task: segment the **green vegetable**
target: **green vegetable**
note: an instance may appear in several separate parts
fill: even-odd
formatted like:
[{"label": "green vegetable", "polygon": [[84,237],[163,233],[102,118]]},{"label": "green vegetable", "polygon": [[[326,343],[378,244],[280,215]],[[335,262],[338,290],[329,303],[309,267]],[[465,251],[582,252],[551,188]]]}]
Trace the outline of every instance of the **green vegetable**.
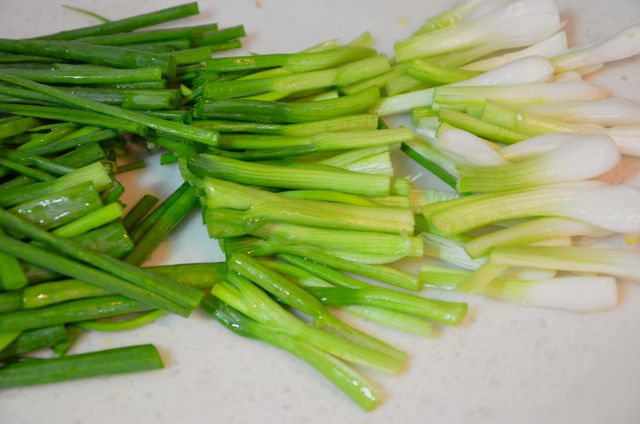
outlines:
[{"label": "green vegetable", "polygon": [[242,99],[219,100],[215,101],[200,100],[195,104],[194,115],[199,118],[218,118],[251,121],[265,124],[280,123],[299,123],[334,118],[341,116],[366,112],[379,101],[379,93],[378,89],[373,87],[359,93],[328,100],[294,103],[276,102]]},{"label": "green vegetable", "polygon": [[157,311],[152,311],[131,319],[122,321],[107,322],[101,321],[85,321],[77,322],[74,324],[82,329],[98,331],[111,332],[125,331],[138,328],[152,322],[166,314],[164,311],[156,310]]},{"label": "green vegetable", "polygon": [[189,38],[200,32],[216,30],[218,25],[214,24],[208,24],[178,28],[163,29],[132,32],[119,31],[110,35],[99,35],[80,38],[80,41],[84,43],[106,45],[116,45],[114,46],[146,43],[187,38]]},{"label": "green vegetable", "polygon": [[126,257],[125,261],[134,264],[142,264],[151,254],[164,239],[180,225],[192,210],[198,200],[195,194],[195,188],[188,186],[185,190],[181,192],[179,197],[169,205],[148,229],[142,237],[138,238],[134,248]]},{"label": "green vegetable", "polygon": [[117,202],[113,202],[95,211],[89,213],[69,223],[54,230],[53,233],[62,237],[68,238],[85,233],[90,230],[101,226],[105,224],[118,219],[122,217],[123,206]]},{"label": "green vegetable", "polygon": [[186,316],[199,304],[202,294],[193,289],[178,285],[170,280],[148,272],[99,252],[85,249],[76,242],[58,237],[28,223],[5,211],[0,211],[0,226],[12,229],[76,259],[101,269],[101,271],[33,246],[21,243],[4,236],[0,236],[3,241],[0,251],[9,252],[36,265],[82,280],[94,283],[100,287],[141,300],[150,305],[155,305]]},{"label": "green vegetable", "polygon": [[345,46],[332,49],[313,52],[305,52],[290,54],[266,54],[250,56],[240,56],[209,59],[206,63],[207,70],[222,72],[242,71],[281,67],[291,72],[308,72],[337,67],[346,63],[366,58],[375,55],[375,50],[369,48]]},{"label": "green vegetable", "polygon": [[122,68],[132,68],[156,66],[160,68],[163,76],[174,76],[177,64],[175,58],[136,50],[113,46],[91,45],[73,41],[43,40],[16,40],[0,39],[0,51],[11,53],[26,54],[32,54],[88,63],[95,65]]},{"label": "green vegetable", "polygon": [[75,170],[65,175],[51,181],[37,182],[30,184],[25,187],[18,187],[6,190],[0,194],[0,205],[6,207],[15,205],[42,197],[55,194],[83,183],[91,182],[97,191],[101,191],[108,187],[111,183],[111,177],[103,164],[97,162]]},{"label": "green vegetable", "polygon": [[246,35],[243,25],[238,25],[236,26],[220,29],[198,32],[191,37],[191,42],[194,47],[211,45],[215,45],[224,42],[242,37]]},{"label": "green vegetable", "polygon": [[135,204],[122,220],[122,224],[127,231],[129,231],[143,219],[155,205],[159,200],[157,197],[147,194],[146,194]]},{"label": "green vegetable", "polygon": [[211,144],[215,142],[217,138],[217,134],[213,132],[188,126],[180,123],[167,121],[135,112],[126,110],[87,99],[79,98],[52,87],[48,86],[0,73],[0,80],[16,84],[37,92],[43,93],[60,100],[67,104],[84,109],[90,109],[110,116],[121,117],[127,120],[143,125],[152,129],[189,140],[201,142],[207,144]]},{"label": "green vegetable", "polygon": [[44,83],[63,84],[106,84],[138,82],[155,81],[160,80],[162,76],[160,67],[156,66],[142,67],[137,67],[134,69],[116,69],[105,67],[89,67],[87,68],[77,65],[70,69],[66,68],[60,69],[36,69],[30,70],[20,69],[2,68],[2,73],[14,75],[30,80]]},{"label": "green vegetable", "polygon": [[258,339],[288,351],[308,363],[315,368],[362,407],[366,410],[371,410],[376,407],[379,401],[379,396],[376,389],[354,370],[335,357],[312,345],[299,342],[295,338],[278,331],[278,327],[262,324],[251,319],[213,297],[207,297],[202,305],[205,311],[214,317],[229,329],[242,336]]},{"label": "green vegetable", "polygon": [[[18,260],[14,256],[4,253],[0,253],[0,288],[6,291],[18,289],[25,286],[28,283],[27,278],[22,269]],[[0,236],[6,234],[0,228]],[[0,307],[0,311],[4,308]]]},{"label": "green vegetable", "polygon": [[426,299],[410,294],[395,292],[381,288],[371,287],[355,289],[343,288],[306,288],[327,306],[346,305],[360,305],[375,306],[407,313],[413,314],[445,324],[452,325],[458,325],[466,314],[467,308],[466,303],[460,303]]},{"label": "green vegetable", "polygon": [[137,312],[151,309],[152,308],[122,296],[104,296],[93,298],[73,301],[31,310],[25,310],[10,312],[0,315],[0,331],[20,331],[73,322],[119,315],[126,313]]},{"label": "green vegetable", "polygon": [[107,35],[125,32],[174,20],[197,14],[198,10],[197,3],[193,2],[155,11],[118,20],[114,20],[97,25],[80,28],[61,32],[42,37],[42,39],[57,40],[72,40],[86,37]]},{"label": "green vegetable", "polygon": [[150,345],[133,346],[50,359],[17,362],[0,368],[0,387],[7,388],[49,383],[68,380],[129,372],[143,371],[163,368],[163,364],[158,352],[154,346]]},{"label": "green vegetable", "polygon": [[67,335],[63,325],[56,325],[54,326],[41,328],[22,332],[14,341],[3,349],[0,348],[0,361],[19,355],[67,341]]},{"label": "green vegetable", "polygon": [[10,209],[11,212],[45,229],[50,229],[58,227],[62,225],[68,224],[77,219],[81,219],[87,214],[99,210],[102,205],[100,198],[94,186],[91,182],[84,182],[76,185],[64,190],[56,191],[52,194],[41,197],[21,203]]},{"label": "green vegetable", "polygon": [[238,183],[290,189],[328,189],[348,193],[369,196],[386,196],[391,194],[392,184],[392,179],[386,176],[355,173],[331,167],[312,168],[310,169],[276,166],[268,164],[250,163],[208,154],[202,154],[196,159],[189,162],[189,169],[197,175],[208,176],[227,179]]}]

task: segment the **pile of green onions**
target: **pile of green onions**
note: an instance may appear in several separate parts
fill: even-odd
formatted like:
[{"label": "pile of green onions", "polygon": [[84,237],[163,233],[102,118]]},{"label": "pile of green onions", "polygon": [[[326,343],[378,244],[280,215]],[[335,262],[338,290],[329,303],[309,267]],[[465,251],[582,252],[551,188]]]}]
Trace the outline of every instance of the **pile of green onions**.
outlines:
[{"label": "pile of green onions", "polygon": [[[612,185],[596,179],[619,165],[622,155],[640,155],[640,105],[628,100],[607,98],[600,88],[581,78],[608,63],[640,53],[640,27],[631,27],[601,43],[580,49],[569,49],[554,0],[471,0],[427,20],[410,38],[397,42],[393,60],[375,50],[368,32],[345,44],[333,39],[297,52],[211,58],[214,52],[239,47],[244,27],[218,28],[216,24],[157,30],[134,30],[198,13],[194,3],[29,40],[0,40],[0,134],[0,388],[163,367],[156,350],[150,345],[66,356],[82,332],[126,330],[148,324],[168,312],[186,316],[199,307],[233,332],[284,349],[311,365],[366,411],[376,407],[382,396],[365,371],[397,373],[406,366],[408,354],[338,318],[336,310],[411,334],[430,336],[434,324],[457,325],[464,320],[468,304],[427,298],[419,294],[423,288],[474,293],[529,305],[585,312],[610,308],[617,303],[616,278],[640,281],[637,248],[604,249],[591,246],[607,236],[640,234],[640,191],[624,184]],[[136,142],[153,154],[161,150],[160,163],[178,165],[185,183],[157,207],[158,198],[146,194],[124,215],[119,199],[124,189],[113,176],[145,165],[141,161],[115,166],[115,158]],[[199,205],[209,236],[218,240],[227,262],[140,268],[157,246]],[[395,173],[392,154],[399,149],[450,186],[449,190],[420,189]],[[382,117],[411,112],[415,129],[389,127]],[[35,361],[25,354],[50,346],[59,358]],[[400,260],[425,258],[418,274],[403,270]]]},{"label": "pile of green onions", "polygon": [[[429,20],[414,36],[395,45],[395,60],[407,70],[385,83],[388,95],[376,109],[383,116],[411,111],[419,137],[402,145],[404,151],[450,186],[459,194],[435,196],[422,208],[422,235],[427,243],[426,254],[440,261],[425,266],[420,273],[422,282],[430,288],[478,293],[527,304],[576,311],[592,311],[610,308],[617,303],[616,278],[640,281],[637,250],[630,248],[607,249],[590,247],[605,237],[640,233],[640,191],[626,184],[606,184],[606,174],[620,164],[622,155],[640,156],[640,105],[632,101],[607,97],[602,89],[582,78],[608,62],[640,54],[640,28],[636,24],[601,42],[585,48],[566,49],[566,36],[552,24],[560,21],[554,1],[522,1],[507,2],[471,1]],[[526,38],[525,49],[498,54],[507,44]],[[473,33],[488,40],[481,47],[469,45],[464,35]],[[393,83],[403,79],[406,89],[398,91]]]},{"label": "pile of green onions", "polygon": [[[227,273],[225,263],[203,263],[140,268],[158,245],[184,221],[197,204],[196,190],[186,182],[156,208],[159,198],[146,194],[125,214],[120,199],[125,189],[114,176],[146,166],[144,160],[125,161],[128,143],[145,140],[148,133],[207,142],[215,138],[215,133],[187,126],[189,111],[183,108],[182,81],[188,81],[211,52],[239,46],[238,38],[244,34],[242,27],[219,30],[215,24],[166,30],[130,31],[196,14],[198,5],[192,3],[129,18],[29,40],[0,40],[0,109],[5,113],[0,122],[0,387],[7,388],[95,376],[163,368],[163,362],[154,345],[143,345],[79,354],[68,354],[86,331],[123,331],[140,327],[170,313],[188,317],[200,304],[204,294]],[[56,358],[35,359],[28,354],[50,347]]]}]

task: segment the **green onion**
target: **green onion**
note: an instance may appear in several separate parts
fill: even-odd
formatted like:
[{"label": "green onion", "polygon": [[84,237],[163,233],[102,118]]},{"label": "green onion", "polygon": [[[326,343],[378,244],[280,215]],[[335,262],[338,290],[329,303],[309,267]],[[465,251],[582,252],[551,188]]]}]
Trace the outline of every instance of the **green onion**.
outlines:
[{"label": "green onion", "polygon": [[[99,271],[53,254],[42,255],[38,256],[38,251],[43,251],[32,246],[22,245],[12,241],[12,249],[21,251],[27,261],[81,280],[94,282],[98,285],[97,276],[101,279],[101,287],[128,295],[125,291],[112,290],[116,287],[126,287],[126,291],[138,293],[132,298],[140,298],[141,293],[145,292],[146,303],[163,307],[158,303],[173,305],[169,308],[183,315],[188,315],[189,311],[196,307],[201,298],[201,294],[193,289],[179,285],[168,279],[139,269],[133,266],[96,251],[84,249],[76,242],[58,237],[28,223],[7,212],[0,211],[0,225],[25,235],[65,254],[103,270]],[[9,245],[1,247],[2,251],[9,250]],[[148,302],[152,297],[154,302]]]},{"label": "green onion", "polygon": [[30,129],[36,127],[42,122],[34,118],[28,117],[16,117],[19,119],[14,119],[10,121],[0,122],[0,139],[15,136],[21,134]]},{"label": "green onion", "polygon": [[[298,283],[306,287],[334,287],[325,278],[337,277],[339,287],[344,284],[348,287],[368,287],[369,285],[325,266],[311,262],[295,256],[283,254],[277,257],[289,263],[278,262],[271,260],[260,260],[264,265],[277,271],[296,279]],[[376,307],[349,305],[341,308],[351,314],[382,325],[402,331],[421,336],[430,336],[432,332],[432,324],[424,319],[404,313]],[[307,272],[308,267],[315,268],[313,273]]]},{"label": "green onion", "polygon": [[174,122],[167,121],[131,111],[104,104],[87,99],[83,99],[66,93],[58,89],[15,77],[0,73],[0,80],[16,84],[34,91],[49,95],[73,106],[96,111],[110,116],[121,117],[127,120],[143,125],[152,129],[189,140],[210,144],[216,141],[218,135],[211,131],[191,127]]},{"label": "green onion", "polygon": [[344,259],[327,252],[309,246],[293,245],[280,243],[270,246],[274,252],[291,254],[337,269],[366,277],[400,287],[409,290],[418,291],[422,288],[416,277],[408,273],[394,268],[390,266],[373,264],[360,263]]},{"label": "green onion", "polygon": [[27,64],[32,65],[36,63],[56,63],[59,59],[45,57],[34,55],[10,54],[4,53],[0,53],[0,64],[10,64],[10,66],[16,66],[16,64]]},{"label": "green onion", "polygon": [[71,348],[85,332],[81,329],[72,325],[66,325],[65,328],[67,335],[67,342],[59,343],[51,347],[52,351],[59,357],[64,357]]},{"label": "green onion", "polygon": [[196,288],[205,289],[209,289],[214,285],[224,280],[227,273],[227,267],[225,262],[219,262],[215,263],[196,263],[156,266],[144,268],[150,271],[157,273],[173,280],[181,284]]},{"label": "green onion", "polygon": [[524,105],[518,108],[525,112],[529,112],[539,116],[571,123],[600,125],[604,126],[633,125],[639,123],[638,118],[640,111],[640,105],[633,101],[627,99],[617,98],[607,98],[603,99],[588,101],[567,101],[548,103]]},{"label": "green onion", "polygon": [[67,341],[67,335],[63,325],[56,325],[54,326],[41,328],[22,332],[14,341],[3,349],[0,348],[0,361],[25,353],[40,349]]},{"label": "green onion", "polygon": [[585,81],[576,81],[572,82],[543,83],[483,86],[448,86],[436,87],[433,92],[433,102],[442,105],[459,104],[472,105],[481,105],[488,99],[515,105],[520,104],[576,100],[593,100],[605,97],[604,92],[592,83]]},{"label": "green onion", "polygon": [[3,244],[0,248],[3,252],[11,254],[22,260],[46,269],[86,281],[90,281],[95,285],[113,292],[122,293],[132,298],[139,298],[151,305],[156,305],[184,315],[188,314],[188,310],[178,305],[147,290],[142,289],[114,276],[77,263],[33,246],[19,242],[1,235]]},{"label": "green onion", "polygon": [[454,235],[493,223],[505,220],[529,217],[553,216],[577,219],[607,230],[624,233],[640,232],[640,216],[635,212],[640,205],[640,193],[635,189],[621,185],[600,187],[565,187],[556,185],[546,187],[476,195],[466,197],[424,206],[423,214],[441,235]]},{"label": "green onion", "polygon": [[220,148],[233,150],[278,149],[300,146],[313,146],[318,152],[325,151],[353,149],[393,144],[413,139],[413,132],[407,128],[402,128],[379,130],[320,133],[312,136],[302,137],[293,137],[261,135],[222,135],[219,144]]},{"label": "green onion", "polygon": [[63,5],[64,8],[84,15],[92,17],[101,21],[102,22],[109,22],[109,19],[108,19],[103,16],[85,9],[77,7],[75,7],[67,5]]},{"label": "green onion", "polygon": [[191,37],[191,42],[194,47],[212,45],[243,37],[246,35],[243,25],[238,25],[236,26],[208,31],[199,32]]},{"label": "green onion", "polygon": [[157,197],[147,194],[140,199],[126,215],[123,219],[122,223],[125,229],[129,231],[143,219],[147,214],[155,205],[159,200]]},{"label": "green onion", "polygon": [[31,141],[20,146],[17,150],[23,150],[35,154],[50,154],[65,151],[74,147],[89,145],[96,147],[98,142],[115,138],[121,133],[113,129],[101,129],[96,127],[88,126],[47,143],[31,143]]},{"label": "green onion", "polygon": [[255,189],[230,182],[206,177],[204,182],[208,211],[214,211],[218,208],[226,208],[248,210],[244,217],[249,225],[252,222],[262,223],[271,221],[276,222],[285,222],[330,228],[368,230],[400,234],[412,232],[413,226],[413,216],[409,211],[373,206],[350,205],[286,197],[277,194]]},{"label": "green onion", "polygon": [[107,322],[101,321],[84,321],[73,323],[84,330],[88,330],[108,332],[112,332],[125,331],[138,328],[152,322],[166,314],[164,311],[156,310],[157,311],[152,311],[131,319],[122,321]]},{"label": "green onion", "polygon": [[114,20],[97,25],[79,28],[74,30],[68,30],[42,37],[42,39],[57,40],[72,40],[86,37],[106,35],[132,31],[143,27],[150,26],[198,14],[198,8],[197,3],[193,2],[155,11],[118,20]]},{"label": "green onion", "polygon": [[272,91],[277,92],[295,93],[313,89],[326,88],[333,86],[341,87],[348,86],[388,71],[390,64],[385,55],[378,55],[332,69],[300,73],[294,73],[275,77],[221,82],[215,81],[203,84],[203,96],[207,99],[221,99],[248,96]]},{"label": "green onion", "polygon": [[337,67],[346,63],[366,58],[375,54],[375,50],[369,48],[344,46],[332,49],[315,52],[306,52],[290,54],[273,54],[246,56],[241,56],[209,59],[206,64],[208,70],[220,72],[227,72],[262,69],[280,67],[292,72],[308,72]]},{"label": "green onion", "polygon": [[407,70],[408,75],[414,77],[431,84],[436,85],[448,84],[453,83],[471,78],[480,74],[480,72],[454,68],[438,65],[436,63],[422,59],[424,60],[413,60]]},{"label": "green onion", "polygon": [[120,258],[129,253],[133,248],[133,242],[123,226],[119,221],[115,221],[101,227],[80,235],[73,238],[73,240],[86,247],[92,249],[102,252],[116,258]]},{"label": "green onion", "polygon": [[36,198],[19,204],[10,209],[11,212],[37,225],[42,228],[49,229],[55,228],[72,222],[75,220],[80,219],[87,214],[100,209],[102,205],[102,203],[92,183],[88,182],[75,185],[67,189],[53,192],[52,194]]},{"label": "green onion", "polygon": [[165,238],[181,224],[191,211],[197,202],[197,198],[195,194],[195,188],[189,186],[158,218],[154,225],[149,228],[142,237],[137,240],[133,249],[124,260],[133,264],[140,264],[144,262]]},{"label": "green onion", "polygon": [[405,235],[389,234],[370,231],[357,231],[319,228],[280,223],[265,224],[249,233],[268,240],[301,244],[305,244],[323,249],[332,249],[338,255],[342,252],[357,253],[384,256],[423,256],[423,245],[421,239]]},{"label": "green onion", "polygon": [[[0,294],[0,313],[9,312],[16,310],[22,309],[23,305],[22,295],[21,290],[12,290]],[[0,350],[2,349],[2,345],[4,340],[0,334]]]},{"label": "green onion", "polygon": [[545,154],[517,162],[491,166],[481,166],[466,164],[458,164],[459,177],[457,187],[457,191],[491,191],[517,189],[548,184],[585,180],[596,177],[612,169],[620,162],[621,156],[615,144],[608,136],[588,136],[573,140]]},{"label": "green onion", "polygon": [[[608,277],[573,276],[575,277],[561,277],[539,280],[518,280],[498,278],[490,282],[480,293],[495,298],[519,303],[529,306],[554,308],[577,312],[587,312],[603,310],[613,307],[617,302],[617,292],[615,279]],[[451,269],[432,265],[421,267],[420,276],[426,287],[443,290],[455,290],[470,277],[470,272]]]},{"label": "green onion", "polygon": [[75,168],[62,165],[53,160],[42,157],[32,153],[25,153],[14,150],[8,150],[0,148],[0,156],[19,163],[25,165],[34,167],[53,175],[62,175],[73,171]]},{"label": "green onion", "polygon": [[52,175],[37,169],[30,168],[30,167],[14,161],[8,159],[0,158],[0,169],[8,171],[13,171],[24,176],[37,181],[50,181],[55,179]]},{"label": "green onion", "polygon": [[158,352],[153,345],[139,345],[127,347],[75,355],[57,358],[13,363],[0,369],[0,386],[5,388],[35,385],[82,378],[130,372],[144,371],[163,368],[163,364]]},{"label": "green onion", "polygon": [[6,190],[0,194],[0,205],[6,207],[15,205],[42,197],[48,196],[86,182],[92,182],[97,191],[102,191],[111,184],[111,178],[108,173],[103,164],[96,162],[96,163],[80,168],[54,180],[30,184],[28,190],[24,187],[18,187]]},{"label": "green onion", "polygon": [[144,168],[146,167],[146,163],[145,161],[141,159],[142,160],[133,161],[126,164],[120,165],[117,167],[115,172],[116,174],[120,174],[135,170]]},{"label": "green onion", "polygon": [[[14,290],[26,286],[27,282],[27,279],[17,259],[9,254],[1,253],[0,256],[0,288],[7,291],[10,290]],[[0,236],[5,234],[0,228]]]},{"label": "green onion", "polygon": [[106,67],[94,68],[84,68],[80,65],[70,69],[56,69],[55,67],[51,69],[33,70],[2,68],[2,73],[14,75],[34,81],[46,83],[61,84],[108,84],[153,81],[161,80],[161,68],[156,66],[144,67],[136,67],[136,69],[115,69]]},{"label": "green onion", "polygon": [[242,336],[258,339],[287,351],[305,361],[315,368],[365,410],[373,410],[379,402],[379,396],[376,390],[354,370],[336,358],[320,349],[306,343],[298,342],[295,338],[276,331],[277,327],[263,324],[254,321],[213,297],[207,297],[203,303],[203,307],[206,311],[229,329]]},{"label": "green onion", "polygon": [[61,237],[70,238],[86,232],[122,217],[123,206],[117,202],[113,202],[95,211],[89,213],[69,223],[54,230],[53,233]]},{"label": "green onion", "polygon": [[89,45],[73,41],[25,40],[16,40],[0,39],[0,51],[11,53],[32,54],[76,61],[97,65],[122,68],[133,68],[153,66],[160,67],[163,76],[174,76],[176,71],[176,60],[170,56],[163,56],[146,52],[119,47],[95,45]]},{"label": "green onion", "polygon": [[126,83],[104,84],[100,85],[100,88],[130,89],[162,89],[167,88],[167,80],[163,79],[158,81],[154,81],[134,82]]},{"label": "green onion", "polygon": [[73,301],[31,310],[25,310],[10,312],[0,315],[0,331],[19,331],[91,319],[108,317],[122,314],[147,310],[152,308],[136,301],[120,296],[104,296],[99,297]]},{"label": "green onion", "polygon": [[296,103],[272,102],[241,99],[236,99],[213,101],[200,100],[195,104],[194,115],[200,118],[219,118],[252,121],[262,123],[299,123],[334,118],[340,116],[366,112],[379,101],[379,90],[373,87],[359,93],[328,100]]},{"label": "green onion", "polygon": [[[484,56],[497,51],[527,46],[556,33],[562,27],[556,3],[546,2],[526,2],[518,7],[498,7],[476,18],[463,21],[450,26],[446,22],[451,18],[442,15],[442,21],[438,20],[435,27],[443,29],[432,32],[423,32],[419,30],[418,34],[410,38],[397,42],[395,46],[395,58],[399,63],[420,57],[428,57],[435,56],[450,52],[454,54],[479,46],[485,47],[479,55]],[[426,30],[431,31],[432,26],[427,23]]]},{"label": "green onion", "polygon": [[497,5],[501,5],[500,1],[489,2],[485,1],[470,0],[455,5],[455,6],[427,19],[413,35],[415,36],[433,32],[449,27],[453,26],[467,19],[470,14],[478,9],[481,11],[488,11],[482,7],[485,6],[491,10],[491,8],[495,7],[493,3],[497,3]]},{"label": "green onion", "polygon": [[191,186],[188,183],[184,183],[179,187],[152,212],[130,229],[131,237],[136,243],[152,228],[156,225],[161,218],[172,205],[192,190]]},{"label": "green onion", "polygon": [[[228,260],[229,271],[234,271],[246,278],[247,283],[251,280],[268,292],[277,297],[290,306],[299,310],[314,318],[318,325],[333,329],[350,341],[362,344],[367,350],[380,353],[377,357],[384,370],[389,371],[393,369],[397,370],[406,360],[406,354],[377,339],[363,333],[343,323],[332,315],[321,303],[305,290],[278,273],[264,266],[254,259],[241,253],[237,253]],[[228,280],[238,287],[255,287],[251,284],[244,284],[242,277],[236,279],[234,274],[228,274]],[[220,284],[213,287],[212,293],[216,291]],[[263,294],[263,298],[267,296]]]},{"label": "green onion", "polygon": [[50,282],[42,283],[24,288],[22,295],[22,308],[27,309],[39,308],[68,301],[96,297],[111,295],[109,291],[78,280],[69,279]]},{"label": "green onion", "polygon": [[360,196],[337,192],[326,190],[290,190],[278,193],[289,198],[298,199],[315,200],[363,206],[377,206],[381,204],[377,201],[369,200],[366,198]]},{"label": "green onion", "polygon": [[619,32],[609,39],[605,40],[601,42],[584,48],[574,49],[554,57],[551,60],[557,72],[565,72],[571,70],[581,70],[596,66],[600,66],[607,62],[614,61],[637,55],[639,52],[637,43],[639,31],[638,25],[634,25]]},{"label": "green onion", "polygon": [[565,218],[547,217],[524,222],[477,237],[465,243],[464,247],[471,257],[478,257],[487,255],[493,247],[499,246],[520,245],[526,245],[545,240],[564,237],[582,236],[593,237],[602,237],[612,234],[610,232],[580,221]]},{"label": "green onion", "polygon": [[[100,126],[117,130],[121,130],[141,135],[145,135],[145,130],[144,126],[137,123],[126,120],[113,117],[106,119],[106,116],[99,113],[59,107],[55,107],[28,105],[12,104],[0,103],[0,111],[13,113],[26,116],[32,116],[44,119],[61,120],[69,121],[87,125]],[[34,153],[43,154],[41,150],[34,150]]]},{"label": "green onion", "polygon": [[[242,312],[261,323],[274,325],[286,334],[290,334],[342,359],[358,364],[389,373],[397,372],[402,366],[406,359],[400,351],[396,357],[387,354],[354,340],[342,337],[307,325],[273,301],[268,295],[246,278],[236,275],[229,275],[235,286],[225,283],[214,286],[212,294],[234,307],[240,308]],[[334,325],[336,330],[346,331],[350,328],[352,337],[359,334],[361,339],[365,337],[370,343],[376,340],[347,326],[325,311],[322,316],[322,325]],[[302,288],[287,280],[288,285],[297,291],[300,296],[304,296],[304,301],[294,294],[288,298],[296,297],[306,304],[313,303],[315,308],[324,309],[321,303]],[[262,308],[256,308],[251,305],[261,304]],[[384,346],[381,341],[376,341],[376,345]],[[273,271],[266,269],[272,275]]]},{"label": "green onion", "polygon": [[116,46],[125,45],[147,43],[185,38],[189,38],[198,33],[217,29],[217,24],[208,24],[178,28],[130,32],[119,31],[119,33],[114,33],[110,35],[105,35],[84,37],[78,41],[85,43],[107,45],[114,45]]},{"label": "green onion", "polygon": [[[181,50],[190,48],[191,44],[190,39],[176,39],[174,40],[169,40],[165,41],[134,44],[125,45],[124,47],[136,50],[162,54],[171,53]],[[176,69],[176,75],[178,75],[177,71]]]},{"label": "green onion", "polygon": [[122,100],[121,104],[123,108],[133,110],[162,110],[173,109],[179,107],[181,102],[181,96],[179,90],[127,90],[122,92]]},{"label": "green onion", "polygon": [[402,151],[419,164],[431,172],[445,183],[455,189],[457,183],[455,165],[451,155],[441,150],[437,150],[428,139],[420,137],[408,142],[403,143],[401,146]]},{"label": "green onion", "polygon": [[562,132],[575,132],[581,130],[579,126],[548,118],[538,116],[532,113],[522,112],[494,101],[488,100],[484,103],[480,117],[483,121],[513,130],[529,136],[535,136],[549,133]]},{"label": "green onion", "polygon": [[[0,313],[22,309],[32,309],[74,300],[111,295],[112,292],[79,280],[68,279],[37,284],[25,288],[21,291],[13,291],[9,294],[0,295]],[[223,281],[227,271],[226,264],[222,263],[206,263],[171,265],[151,267],[145,269],[169,278],[181,284],[196,288],[210,288],[217,283]]]},{"label": "green onion", "polygon": [[199,175],[228,179],[237,183],[291,189],[326,189],[367,196],[385,196],[391,193],[392,178],[384,176],[356,173],[329,167],[314,169],[300,169],[263,164],[243,162],[218,156],[204,154],[189,162],[189,170]]},{"label": "green onion", "polygon": [[391,291],[386,289],[371,287],[357,289],[341,288],[317,288],[306,288],[327,306],[346,305],[363,305],[380,307],[406,313],[410,313],[445,324],[452,325],[458,325],[466,314],[467,307],[465,303],[450,302],[426,299],[410,294]]},{"label": "green onion", "polygon": [[490,261],[496,265],[509,266],[529,266],[546,269],[557,269],[567,271],[607,274],[635,281],[640,281],[640,271],[637,266],[638,252],[633,250],[615,249],[606,249],[582,247],[510,246],[508,248],[502,247],[495,247],[490,254]]},{"label": "green onion", "polygon": [[221,133],[226,133],[245,132],[254,134],[277,135],[292,137],[304,137],[326,132],[357,131],[375,130],[377,128],[378,118],[376,114],[364,114],[360,115],[352,115],[296,124],[283,125],[279,124],[263,124],[248,122],[226,121],[194,121],[193,125],[197,127],[209,128],[217,131]]},{"label": "green onion", "polygon": [[507,144],[517,143],[528,138],[527,134],[518,133],[517,131],[484,121],[467,114],[448,108],[440,108],[438,116],[442,122],[445,122],[453,126],[470,132],[480,137],[490,140]]},{"label": "green onion", "polygon": [[[358,93],[370,87],[378,87],[380,90],[393,80],[401,76],[406,72],[407,66],[405,65],[393,65],[389,71],[385,73],[348,86],[341,87],[340,92],[347,95]],[[387,90],[387,95],[391,95]]]}]

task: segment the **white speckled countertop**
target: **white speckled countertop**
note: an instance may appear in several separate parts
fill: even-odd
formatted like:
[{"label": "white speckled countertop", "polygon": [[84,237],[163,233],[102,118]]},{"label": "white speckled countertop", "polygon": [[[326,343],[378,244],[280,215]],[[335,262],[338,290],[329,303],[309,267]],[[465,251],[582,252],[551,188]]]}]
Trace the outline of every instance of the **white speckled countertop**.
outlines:
[{"label": "white speckled countertop", "polygon": [[[0,392],[0,424],[45,423],[50,424],[233,423],[473,423],[477,424],[528,423],[640,424],[640,285],[621,284],[621,304],[612,311],[585,315],[522,307],[493,300],[470,298],[470,314],[462,327],[442,329],[434,338],[424,339],[368,325],[376,334],[410,353],[409,369],[397,377],[374,375],[387,396],[379,410],[365,414],[307,365],[285,353],[261,343],[237,337],[200,313],[188,320],[169,316],[134,332],[87,336],[75,349],[79,352],[150,342],[158,346],[167,364],[166,370]],[[292,52],[329,38],[351,38],[369,29],[377,39],[376,47],[389,54],[394,40],[408,35],[425,18],[449,6],[453,1],[365,0],[200,0],[202,15],[187,21],[194,24],[215,21],[225,26],[243,23],[248,31],[244,52]],[[26,37],[94,23],[91,18],[60,8],[61,3],[80,6],[114,19],[179,3],[172,0],[127,1],[123,0],[0,0],[0,37]],[[640,0],[585,1],[557,0],[567,22],[572,45],[598,40],[640,20]],[[219,250],[195,216],[151,258],[154,263],[174,263],[221,259]],[[160,167],[156,156],[148,161],[148,171],[127,173],[125,201],[131,202],[145,191],[166,197],[181,181],[175,167]],[[640,101],[640,58],[612,64],[592,77],[610,93]],[[639,161],[628,161],[612,178],[632,178],[640,187]],[[409,165],[406,169],[414,174],[419,169]]]}]

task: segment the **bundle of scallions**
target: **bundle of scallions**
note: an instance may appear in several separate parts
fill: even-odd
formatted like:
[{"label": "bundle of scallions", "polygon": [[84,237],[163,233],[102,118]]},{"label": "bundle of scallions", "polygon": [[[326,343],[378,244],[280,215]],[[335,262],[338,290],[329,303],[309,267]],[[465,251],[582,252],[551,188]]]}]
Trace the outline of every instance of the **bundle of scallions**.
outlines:
[{"label": "bundle of scallions", "polygon": [[[187,317],[198,306],[235,333],[282,348],[310,364],[365,410],[374,409],[381,396],[362,370],[397,373],[406,365],[408,354],[338,318],[336,310],[408,333],[429,336],[433,324],[457,325],[465,318],[467,304],[427,298],[417,292],[424,289],[465,291],[536,306],[586,312],[605,309],[617,304],[616,278],[640,281],[639,252],[631,248],[609,249],[588,247],[591,240],[623,234],[630,240],[640,232],[640,192],[633,187],[595,180],[618,165],[622,155],[640,155],[640,106],[632,101],[605,97],[603,90],[581,78],[607,63],[640,53],[640,27],[631,27],[596,45],[569,49],[556,6],[552,0],[471,0],[427,20],[410,38],[397,42],[392,60],[373,49],[369,32],[348,43],[330,39],[300,52],[210,58],[214,52],[239,47],[243,26],[219,28],[215,24],[160,30],[135,30],[197,13],[197,5],[190,4],[29,40],[0,40],[0,134],[0,388],[162,367],[157,351],[148,345],[77,355],[65,355],[83,330],[112,331],[139,327],[169,312]],[[178,165],[185,183],[154,210],[157,198],[146,194],[123,218],[122,188],[113,175],[142,165],[137,161],[115,167],[114,159],[135,143],[160,156],[161,163]],[[151,253],[199,203],[209,236],[218,240],[227,262],[140,268]],[[392,152],[400,149],[451,187],[448,191],[419,188],[393,171]],[[411,112],[416,130],[388,127],[382,117]],[[419,276],[402,269],[399,260],[425,257]],[[49,346],[60,357],[35,361],[24,354]]]}]

